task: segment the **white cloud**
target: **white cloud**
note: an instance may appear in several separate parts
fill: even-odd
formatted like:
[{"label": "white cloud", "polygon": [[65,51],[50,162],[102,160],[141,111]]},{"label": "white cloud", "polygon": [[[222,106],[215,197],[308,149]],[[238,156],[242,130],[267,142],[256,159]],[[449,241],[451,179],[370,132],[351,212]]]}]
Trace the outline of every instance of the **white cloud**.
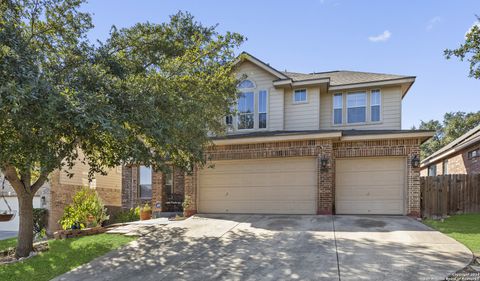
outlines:
[{"label": "white cloud", "polygon": [[387,41],[391,36],[392,35],[390,31],[386,30],[383,33],[376,36],[371,36],[367,38],[372,42],[378,42]]},{"label": "white cloud", "polygon": [[432,30],[437,23],[441,22],[441,18],[438,16],[436,16],[429,20],[429,21],[426,27],[427,32],[428,31]]}]

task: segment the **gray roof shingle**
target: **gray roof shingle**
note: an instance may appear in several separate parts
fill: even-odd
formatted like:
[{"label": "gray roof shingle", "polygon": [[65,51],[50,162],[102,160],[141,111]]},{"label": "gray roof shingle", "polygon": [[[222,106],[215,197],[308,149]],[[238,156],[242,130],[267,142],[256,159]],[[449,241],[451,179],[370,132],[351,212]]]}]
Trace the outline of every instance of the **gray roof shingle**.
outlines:
[{"label": "gray roof shingle", "polygon": [[304,74],[306,73],[289,72],[287,71],[282,73],[289,77],[294,81],[300,81],[325,78],[330,78],[330,86],[336,86],[353,84],[370,82],[374,82],[390,80],[406,78],[414,78],[414,76],[396,75],[391,74],[375,73],[366,72],[350,71],[341,70],[337,71],[333,71],[314,73]]}]

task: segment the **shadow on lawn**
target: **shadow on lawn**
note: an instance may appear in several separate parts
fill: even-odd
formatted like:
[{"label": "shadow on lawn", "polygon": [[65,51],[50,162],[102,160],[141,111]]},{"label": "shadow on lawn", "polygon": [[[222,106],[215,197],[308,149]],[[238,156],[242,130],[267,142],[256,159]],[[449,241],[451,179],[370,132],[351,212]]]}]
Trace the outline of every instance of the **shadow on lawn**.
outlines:
[{"label": "shadow on lawn", "polygon": [[74,239],[58,240],[53,240],[49,241],[50,249],[46,252],[41,253],[34,257],[11,264],[0,266],[0,280],[4,281],[9,280],[49,280],[89,261],[96,257],[104,254],[121,245],[117,241],[111,242],[107,236],[91,236]]}]

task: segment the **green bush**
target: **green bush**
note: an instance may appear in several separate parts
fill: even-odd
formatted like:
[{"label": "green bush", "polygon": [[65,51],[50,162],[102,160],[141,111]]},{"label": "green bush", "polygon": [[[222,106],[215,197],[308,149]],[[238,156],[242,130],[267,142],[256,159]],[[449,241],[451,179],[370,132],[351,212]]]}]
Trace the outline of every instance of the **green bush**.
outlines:
[{"label": "green bush", "polygon": [[128,210],[122,211],[116,214],[113,220],[114,223],[122,223],[134,221],[138,221],[140,218],[140,207],[139,207],[134,208],[136,209],[132,208]]},{"label": "green bush", "polygon": [[108,220],[107,210],[95,190],[84,187],[73,196],[73,202],[64,209],[64,213],[59,222],[63,229],[82,229],[88,227],[100,226],[104,221]]},{"label": "green bush", "polygon": [[41,208],[34,208],[33,211],[33,219],[34,225],[33,227],[35,236],[39,236],[41,237],[43,232],[45,232],[47,224],[47,217],[48,213],[47,209]]}]

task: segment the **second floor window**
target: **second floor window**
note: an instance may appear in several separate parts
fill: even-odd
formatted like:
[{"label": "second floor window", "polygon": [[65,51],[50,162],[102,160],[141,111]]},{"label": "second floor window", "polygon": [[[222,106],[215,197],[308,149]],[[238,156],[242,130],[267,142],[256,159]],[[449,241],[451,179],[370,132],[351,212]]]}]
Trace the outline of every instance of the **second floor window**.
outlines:
[{"label": "second floor window", "polygon": [[359,92],[357,93],[352,93],[347,95],[347,122],[350,123],[362,123],[366,122],[366,93],[364,92]]},{"label": "second floor window", "polygon": [[372,122],[376,122],[380,121],[381,101],[381,97],[380,90],[372,90],[371,93],[371,99],[370,97],[371,105],[370,103],[371,111],[371,120]]},{"label": "second floor window", "polygon": [[251,92],[240,93],[238,100],[238,121],[237,123],[238,129],[253,129],[254,127],[254,94],[255,93]]},{"label": "second floor window", "polygon": [[261,129],[262,128],[267,128],[267,91],[263,90],[261,90],[260,92],[259,90],[258,101],[258,115],[259,123],[258,127]]},{"label": "second floor window", "polygon": [[340,94],[335,94],[333,97],[333,118],[334,124],[342,124],[343,120],[342,119],[343,115],[342,110],[343,112],[343,96],[340,92]]},{"label": "second floor window", "polygon": [[293,101],[295,103],[303,103],[307,102],[307,90],[305,89],[301,89],[297,90],[294,90]]},{"label": "second floor window", "polygon": [[140,166],[139,169],[139,197],[142,199],[151,199],[152,197],[152,167]]},{"label": "second floor window", "polygon": [[478,157],[480,157],[480,149],[476,149],[476,150],[469,151],[468,154],[468,159],[472,159]]}]

